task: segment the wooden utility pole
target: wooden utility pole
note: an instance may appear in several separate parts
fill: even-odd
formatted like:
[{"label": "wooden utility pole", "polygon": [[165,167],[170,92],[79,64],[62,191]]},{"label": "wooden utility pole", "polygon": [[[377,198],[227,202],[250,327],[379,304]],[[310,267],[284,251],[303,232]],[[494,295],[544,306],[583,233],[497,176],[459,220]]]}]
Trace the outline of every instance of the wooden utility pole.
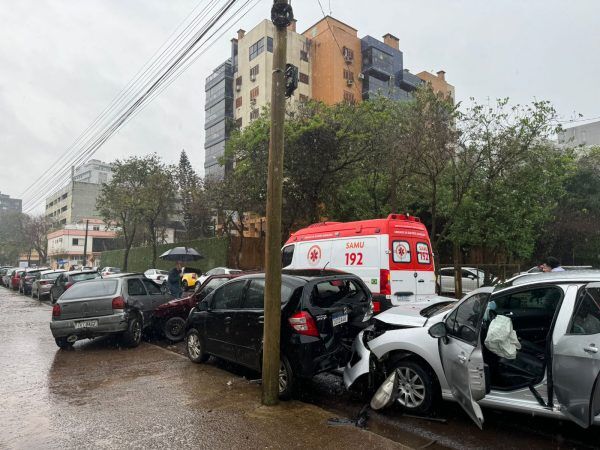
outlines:
[{"label": "wooden utility pole", "polygon": [[269,150],[266,218],[265,271],[264,328],[262,379],[262,404],[267,405],[274,405],[278,403],[279,397],[280,344],[281,314],[281,221],[284,138],[286,53],[287,47],[287,27],[291,21],[291,7],[286,0],[274,0],[271,17],[275,27],[271,100],[271,120]]}]

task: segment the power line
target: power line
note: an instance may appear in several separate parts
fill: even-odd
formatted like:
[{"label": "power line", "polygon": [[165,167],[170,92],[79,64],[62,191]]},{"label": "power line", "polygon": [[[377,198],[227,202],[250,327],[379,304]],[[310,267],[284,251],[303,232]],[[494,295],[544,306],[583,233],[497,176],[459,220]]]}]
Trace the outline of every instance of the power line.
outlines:
[{"label": "power line", "polygon": [[331,33],[334,40],[343,58],[345,58],[345,56],[343,51],[331,27],[327,18],[327,16],[321,3],[321,0],[317,0],[322,13],[325,20],[327,24],[328,28]]},{"label": "power line", "polygon": [[598,117],[584,118],[570,120],[558,121],[560,123],[572,123],[588,121],[596,120],[600,119],[600,116],[596,116]]}]

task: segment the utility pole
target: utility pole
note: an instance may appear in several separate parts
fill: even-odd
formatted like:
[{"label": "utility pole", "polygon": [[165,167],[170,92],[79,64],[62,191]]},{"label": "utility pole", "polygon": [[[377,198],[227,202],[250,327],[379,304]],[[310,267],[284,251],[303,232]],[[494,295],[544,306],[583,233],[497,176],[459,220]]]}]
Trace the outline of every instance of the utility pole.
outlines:
[{"label": "utility pole", "polygon": [[265,272],[264,332],[262,376],[262,404],[267,405],[277,405],[279,398],[280,342],[281,314],[281,218],[284,140],[286,49],[287,51],[287,27],[293,19],[292,9],[286,0],[274,0],[271,12],[271,19],[275,26],[271,102],[271,120],[269,150],[266,219]]},{"label": "utility pole", "polygon": [[84,267],[86,266],[87,258],[87,246],[88,234],[89,220],[86,219],[85,231],[84,248],[83,262],[82,266]]}]

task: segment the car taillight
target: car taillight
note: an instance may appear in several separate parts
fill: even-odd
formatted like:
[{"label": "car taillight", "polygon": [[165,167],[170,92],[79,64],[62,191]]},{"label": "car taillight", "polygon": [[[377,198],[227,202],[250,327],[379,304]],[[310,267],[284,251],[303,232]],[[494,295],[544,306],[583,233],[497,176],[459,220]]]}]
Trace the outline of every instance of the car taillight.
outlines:
[{"label": "car taillight", "polygon": [[296,333],[303,335],[318,337],[319,333],[314,318],[307,312],[303,311],[295,314],[290,317],[288,321]]},{"label": "car taillight", "polygon": [[52,316],[55,317],[60,317],[61,313],[61,307],[59,304],[55,304],[53,307],[52,312]]},{"label": "car taillight", "polygon": [[125,303],[123,297],[119,296],[112,299],[112,309],[115,310],[121,310],[125,309]]},{"label": "car taillight", "polygon": [[391,295],[390,276],[390,271],[385,269],[381,269],[380,272],[380,294],[385,295]]},{"label": "car taillight", "polygon": [[381,312],[381,302],[379,301],[374,301],[372,302],[373,306],[373,313],[376,314]]}]

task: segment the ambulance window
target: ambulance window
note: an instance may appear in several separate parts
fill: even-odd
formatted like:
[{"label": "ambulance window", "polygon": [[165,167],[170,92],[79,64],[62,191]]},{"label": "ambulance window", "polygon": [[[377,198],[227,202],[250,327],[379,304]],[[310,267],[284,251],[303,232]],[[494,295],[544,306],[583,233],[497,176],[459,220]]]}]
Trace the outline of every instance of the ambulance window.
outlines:
[{"label": "ambulance window", "polygon": [[417,259],[420,264],[430,264],[431,262],[431,255],[429,249],[428,243],[418,242],[416,247],[417,253]]},{"label": "ambulance window", "polygon": [[408,241],[393,241],[393,261],[399,263],[407,263],[411,262],[410,247]]},{"label": "ambulance window", "polygon": [[293,257],[294,249],[294,245],[291,245],[284,247],[282,251],[282,267],[284,268],[290,265],[291,265]]}]

